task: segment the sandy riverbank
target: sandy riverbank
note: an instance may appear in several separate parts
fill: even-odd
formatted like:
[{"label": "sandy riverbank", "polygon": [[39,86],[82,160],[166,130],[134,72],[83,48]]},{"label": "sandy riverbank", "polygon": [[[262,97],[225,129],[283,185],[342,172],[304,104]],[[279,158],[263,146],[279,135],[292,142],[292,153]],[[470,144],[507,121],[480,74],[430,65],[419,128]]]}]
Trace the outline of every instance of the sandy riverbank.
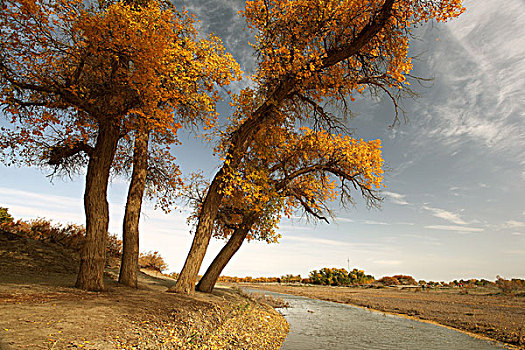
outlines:
[{"label": "sandy riverbank", "polygon": [[228,288],[219,288],[212,294],[197,293],[190,297],[166,292],[167,288],[175,282],[171,279],[140,273],[138,290],[119,286],[116,282],[118,268],[107,269],[105,281],[108,290],[103,293],[86,292],[73,288],[78,264],[73,253],[55,244],[36,241],[0,231],[0,349],[213,349],[254,349],[274,350],[280,347],[288,330],[288,325],[282,316],[270,307],[247,298]]},{"label": "sandy riverbank", "polygon": [[242,286],[314,298],[324,300],[355,305],[390,313],[398,314],[421,320],[433,322],[516,346],[525,350],[525,297],[517,297],[495,294],[487,294],[472,292],[468,294],[460,294],[457,289],[420,291],[415,289],[402,290],[390,288],[379,289],[318,286],[305,286],[266,284],[247,284],[243,283]]}]

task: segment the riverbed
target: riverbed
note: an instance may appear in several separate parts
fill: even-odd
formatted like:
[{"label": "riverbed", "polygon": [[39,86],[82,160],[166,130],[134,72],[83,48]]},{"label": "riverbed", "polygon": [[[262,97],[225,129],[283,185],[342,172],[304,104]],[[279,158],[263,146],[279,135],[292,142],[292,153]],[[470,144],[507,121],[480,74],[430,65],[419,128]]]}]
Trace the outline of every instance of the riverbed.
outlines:
[{"label": "riverbed", "polygon": [[420,322],[397,316],[353,306],[286,294],[250,289],[245,289],[249,292],[256,293],[262,293],[283,299],[290,304],[290,308],[278,309],[285,317],[290,324],[290,331],[281,349],[286,350],[304,350],[393,349],[446,349],[463,350],[478,349],[483,350],[504,348],[502,344],[472,337],[466,334],[437,325]]}]

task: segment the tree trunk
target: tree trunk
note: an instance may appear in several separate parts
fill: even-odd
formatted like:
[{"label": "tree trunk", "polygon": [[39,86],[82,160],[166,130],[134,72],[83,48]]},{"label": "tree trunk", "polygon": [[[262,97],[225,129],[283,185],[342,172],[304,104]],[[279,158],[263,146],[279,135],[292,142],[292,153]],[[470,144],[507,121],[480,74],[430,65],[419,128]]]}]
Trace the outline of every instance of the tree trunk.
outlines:
[{"label": "tree trunk", "polygon": [[209,189],[200,213],[194,239],[183,268],[177,280],[176,285],[170,288],[169,291],[187,294],[193,294],[196,280],[199,271],[212,235],[213,225],[221,201],[224,195],[218,191],[223,181],[224,166],[215,177]]},{"label": "tree trunk", "polygon": [[119,283],[133,288],[137,288],[137,277],[139,249],[139,224],[143,195],[145,190],[147,170],[149,132],[145,131],[137,131],[135,138],[134,149],[132,178],[128,192],[123,225],[123,249],[119,279]]},{"label": "tree trunk", "polygon": [[246,224],[235,230],[225,246],[222,249],[210,265],[205,273],[197,285],[196,289],[201,292],[211,293],[220,275],[227,264],[239,249],[247,236],[254,221],[250,218],[248,218]]},{"label": "tree trunk", "polygon": [[[189,253],[176,285],[169,290],[171,291],[189,294],[194,291],[196,278],[213,232],[213,224],[223,196],[219,191],[227,180],[225,176],[229,168],[236,169],[240,163],[253,138],[263,127],[265,123],[270,122],[277,115],[273,112],[281,106],[283,101],[291,95],[296,82],[293,78],[287,78],[275,86],[274,90],[249,118],[245,120],[231,136],[230,145],[226,159],[230,165],[224,164],[213,180],[204,201],[199,217],[194,239]],[[392,8],[396,0],[385,0],[384,4],[369,24],[364,27],[354,38],[351,42],[346,45],[327,52],[327,56],[323,58],[322,69],[326,69],[346,59],[359,53],[385,26],[391,16]],[[275,122],[279,123],[279,118],[275,118]]]},{"label": "tree trunk", "polygon": [[265,122],[273,116],[274,103],[282,101],[292,87],[285,84],[272,95],[273,97],[259,107],[255,113],[249,118],[232,134],[230,147],[227,158],[228,163],[225,163],[218,172],[211,183],[205,198],[199,215],[198,222],[193,242],[183,268],[175,286],[171,287],[168,291],[188,294],[192,294],[195,289],[195,283],[210,240],[213,232],[213,225],[223,197],[224,196],[220,190],[224,185],[227,180],[226,174],[232,169],[236,169],[239,165],[254,136],[262,129]]},{"label": "tree trunk", "polygon": [[107,199],[107,190],[111,165],[115,154],[120,132],[118,125],[114,125],[111,121],[107,121],[99,125],[99,131],[95,147],[91,155],[89,160],[86,178],[86,185],[84,197],[84,205],[86,217],[86,236],[84,245],[81,254],[80,269],[77,278],[76,287],[86,290],[95,291],[101,291],[104,289],[103,276],[106,257],[106,245],[109,220],[109,211]]}]

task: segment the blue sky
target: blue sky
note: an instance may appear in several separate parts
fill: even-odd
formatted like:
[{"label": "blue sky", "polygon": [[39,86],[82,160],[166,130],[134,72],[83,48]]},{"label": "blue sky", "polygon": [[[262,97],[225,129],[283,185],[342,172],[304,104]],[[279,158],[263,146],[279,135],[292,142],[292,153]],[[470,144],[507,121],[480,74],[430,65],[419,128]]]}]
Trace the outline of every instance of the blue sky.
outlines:
[{"label": "blue sky", "polygon": [[[390,130],[393,113],[388,101],[360,99],[355,102],[356,117],[348,122],[357,137],[382,139],[388,169],[382,209],[369,211],[359,199],[354,207],[337,210],[337,220],[330,224],[311,224],[297,218],[281,222],[279,232],[283,235],[280,244],[251,243],[244,245],[225,270],[227,275],[273,276],[291,273],[306,276],[310,270],[326,267],[347,267],[347,262],[378,277],[400,273],[413,275],[416,279],[443,280],[466,278],[525,277],[525,76],[525,11],[520,0],[508,0],[503,4],[495,0],[465,1],[467,12],[452,23],[428,25],[417,30],[418,40],[413,40],[411,52],[419,57],[415,63],[414,74],[435,79],[417,90],[422,97],[404,102],[408,121]],[[7,207],[16,218],[46,217],[62,223],[70,222],[83,223],[83,178],[49,180],[44,170],[0,166],[0,206]],[[147,204],[141,224],[141,250],[158,250],[168,263],[170,271],[180,271],[193,239],[185,222],[187,213],[182,209],[166,215]],[[249,33],[243,30],[243,21],[236,14],[244,2],[210,0],[182,2],[201,19],[201,32],[216,32],[248,73],[254,68],[254,58],[248,45]],[[217,169],[218,160],[212,157],[211,147],[187,133],[182,136],[183,144],[176,151],[184,173],[201,169],[210,178]],[[110,186],[111,232],[120,235],[127,183],[117,177]],[[214,240],[202,266],[206,268],[224,242]],[[227,108],[221,105],[222,116],[227,115]]]}]

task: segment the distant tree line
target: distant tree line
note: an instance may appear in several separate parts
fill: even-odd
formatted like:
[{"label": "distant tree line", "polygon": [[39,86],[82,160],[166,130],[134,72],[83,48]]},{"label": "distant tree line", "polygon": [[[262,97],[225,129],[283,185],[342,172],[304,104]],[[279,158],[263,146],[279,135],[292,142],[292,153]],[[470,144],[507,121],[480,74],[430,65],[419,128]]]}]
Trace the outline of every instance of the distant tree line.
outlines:
[{"label": "distant tree line", "polygon": [[373,276],[365,274],[363,270],[359,270],[356,268],[349,272],[342,268],[323,268],[319,271],[315,270],[309,273],[309,279],[312,284],[326,285],[339,286],[346,285],[369,284],[375,280]]}]

